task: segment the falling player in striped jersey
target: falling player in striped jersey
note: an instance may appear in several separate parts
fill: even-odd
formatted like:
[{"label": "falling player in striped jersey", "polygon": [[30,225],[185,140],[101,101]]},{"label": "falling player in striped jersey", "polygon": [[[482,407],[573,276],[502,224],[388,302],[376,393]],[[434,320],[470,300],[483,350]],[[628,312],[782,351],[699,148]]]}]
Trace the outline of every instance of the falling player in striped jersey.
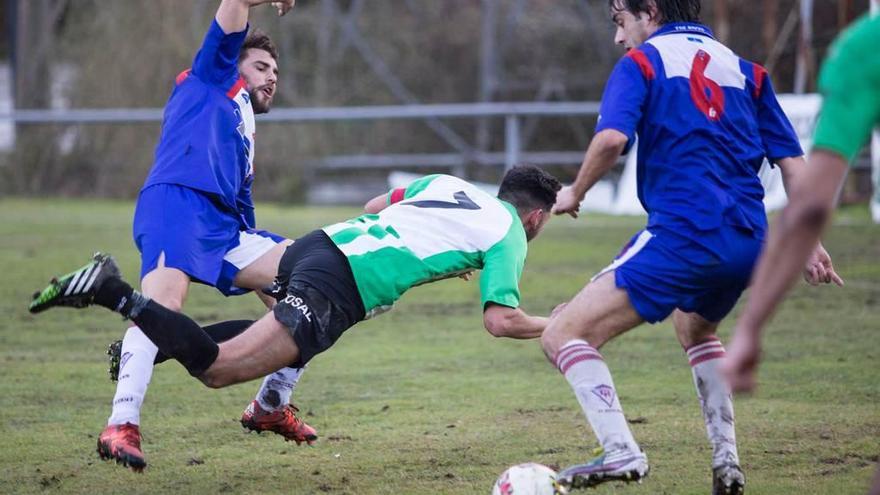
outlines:
[{"label": "falling player in striped jersey", "polygon": [[[609,369],[598,349],[608,341],[646,321],[654,324],[671,316],[677,336],[688,357],[709,440],[712,445],[713,494],[742,494],[745,482],[736,445],[733,406],[727,385],[719,371],[726,350],[716,335],[719,322],[730,312],[748,282],[766,232],[763,190],[757,174],[765,159],[780,167],[786,184],[803,172],[804,162],[799,141],[777,100],[769,77],[763,67],[742,59],[714,38],[709,28],[699,23],[700,0],[609,0],[611,16],[617,26],[615,41],[628,51],[616,65],[606,85],[596,131],[574,184],[561,190],[554,211],[575,215],[585,192],[614,165],[619,155],[634,146],[638,134],[638,196],[648,215],[647,227],[634,237],[610,266],[597,275],[552,320],[541,338],[546,354],[568,381],[605,452],[593,460],[559,472],[559,481],[572,487],[587,487],[610,480],[638,481],[648,473],[648,462],[629,429]],[[831,261],[821,245],[812,245],[811,282],[819,283],[817,265],[831,270]]]},{"label": "falling player in striped jersey", "polygon": [[[560,182],[535,166],[514,167],[504,176],[497,198],[458,178],[444,175],[430,175],[368,202],[365,215],[309,233],[287,248],[279,266],[273,294],[278,302],[271,311],[239,335],[218,345],[197,323],[133,290],[119,275],[112,258],[103,254],[81,269],[55,280],[34,299],[29,309],[36,313],[54,306],[83,307],[92,304],[101,305],[134,321],[164,354],[182,363],[192,375],[214,389],[250,380],[287,366],[300,367],[331,346],[349,327],[389,309],[411,287],[482,269],[480,287],[484,326],[492,335],[523,339],[539,337],[547,324],[547,318],[528,315],[520,307],[519,281],[527,252],[527,242],[537,236],[548,220]],[[92,282],[83,288],[73,282],[87,274]]]},{"label": "falling player in striped jersey", "polygon": [[[141,291],[172,310],[182,309],[191,281],[213,286],[225,295],[241,294],[270,284],[289,239],[256,229],[251,187],[254,178],[255,130],[254,114],[269,112],[274,97],[278,73],[276,49],[266,34],[248,32],[249,9],[271,0],[222,0],[190,69],[180,74],[165,108],[162,129],[153,165],[138,198],[133,223],[134,240],[141,254]],[[99,455],[140,471],[147,465],[140,444],[140,411],[151,376],[157,348],[135,325],[127,330],[121,345],[117,386],[108,423],[96,442]],[[284,369],[266,378],[256,400],[249,404],[241,423],[251,429],[275,431],[294,441],[314,441],[316,432],[296,417],[288,400],[301,370]],[[281,16],[293,6],[294,0],[272,1]],[[237,328],[226,325],[210,331],[234,332]]]}]

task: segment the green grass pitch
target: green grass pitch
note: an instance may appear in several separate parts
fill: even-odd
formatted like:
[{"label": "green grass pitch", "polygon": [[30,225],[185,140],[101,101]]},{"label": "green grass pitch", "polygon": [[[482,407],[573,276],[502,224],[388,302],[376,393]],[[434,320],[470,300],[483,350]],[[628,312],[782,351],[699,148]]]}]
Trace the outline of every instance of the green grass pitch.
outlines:
[{"label": "green grass pitch", "polygon": [[[596,443],[564,378],[545,361],[536,343],[492,338],[482,327],[477,281],[449,280],[411,290],[392,312],[352,328],[332,350],[314,359],[293,398],[322,437],[314,447],[297,447],[271,435],[246,434],[237,422],[242,410],[257,390],[257,382],[216,390],[206,389],[172,361],[156,368],[141,416],[148,469],[141,476],[96,458],[95,441],[109,413],[114,387],[106,376],[106,344],[121,336],[126,324],[106,310],[57,310],[35,317],[25,311],[31,293],[54,275],[80,265],[97,249],[113,252],[130,281],[137,279],[138,259],[130,237],[131,203],[8,199],[0,201],[0,309],[0,493],[85,493],[488,494],[496,476],[511,464],[532,460],[557,467],[585,460]],[[840,213],[826,243],[847,286],[812,288],[800,285],[777,315],[767,337],[759,392],[735,401],[739,446],[750,494],[864,494],[880,452],[880,233],[860,208]],[[686,358],[668,323],[637,328],[603,348],[628,418],[652,465],[652,475],[641,485],[601,486],[597,494],[696,494],[710,491],[710,453]],[[578,221],[558,217],[532,245],[522,281],[524,309],[544,315],[557,303],[571,297],[642,225],[643,219],[587,215]],[[288,208],[262,204],[258,214],[262,227],[295,237],[311,229],[356,214],[354,209]],[[253,295],[226,299],[212,290],[197,285],[186,304],[187,312],[202,323],[261,315],[264,309]],[[733,319],[722,325],[721,336],[727,340]]]}]

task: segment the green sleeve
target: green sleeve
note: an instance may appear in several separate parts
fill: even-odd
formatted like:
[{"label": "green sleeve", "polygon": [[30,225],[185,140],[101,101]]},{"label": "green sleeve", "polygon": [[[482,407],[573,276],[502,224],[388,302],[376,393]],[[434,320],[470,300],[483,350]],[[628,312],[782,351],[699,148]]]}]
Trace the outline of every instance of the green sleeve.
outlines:
[{"label": "green sleeve", "polygon": [[[520,228],[511,228],[506,237],[486,251],[482,271],[480,277],[481,301],[483,308],[490,302],[513,308],[519,307],[520,303],[519,281],[521,276],[527,252],[527,245],[524,231]],[[515,227],[519,227],[518,223],[514,223]]]},{"label": "green sleeve", "polygon": [[823,103],[814,138],[814,147],[835,152],[852,161],[869,138],[871,131],[880,121],[880,59],[875,55],[880,43],[880,17],[872,18],[867,17],[857,22],[837,39],[829,51],[829,55],[820,72],[819,89],[823,96]]}]

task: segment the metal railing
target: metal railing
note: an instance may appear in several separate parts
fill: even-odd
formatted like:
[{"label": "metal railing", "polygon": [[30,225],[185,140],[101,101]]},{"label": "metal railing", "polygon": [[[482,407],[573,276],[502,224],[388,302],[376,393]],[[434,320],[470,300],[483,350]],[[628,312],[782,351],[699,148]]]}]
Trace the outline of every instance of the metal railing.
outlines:
[{"label": "metal railing", "polygon": [[[524,118],[556,116],[571,117],[599,115],[599,102],[499,102],[493,103],[431,104],[419,105],[289,108],[277,108],[268,113],[257,117],[258,122],[289,123],[377,120],[419,120],[477,118],[504,118],[505,145],[503,153],[473,150],[456,153],[388,155],[363,155],[328,157],[321,161],[322,166],[330,169],[410,165],[415,166],[445,166],[454,167],[466,163],[503,164],[508,168],[521,161],[529,161],[538,164],[561,163],[579,163],[584,154],[582,150],[570,151],[528,152],[522,149],[521,123]],[[77,124],[140,123],[161,122],[164,110],[156,108],[115,108],[110,109],[27,110],[0,113],[0,123],[21,124]]]}]

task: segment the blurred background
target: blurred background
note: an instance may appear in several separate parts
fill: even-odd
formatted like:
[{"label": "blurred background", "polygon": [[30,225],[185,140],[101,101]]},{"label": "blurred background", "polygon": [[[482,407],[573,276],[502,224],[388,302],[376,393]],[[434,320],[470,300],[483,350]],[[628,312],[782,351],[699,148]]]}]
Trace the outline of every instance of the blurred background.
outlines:
[{"label": "blurred background", "polygon": [[[296,203],[356,203],[387,188],[389,171],[451,172],[466,178],[494,182],[513,160],[538,163],[568,180],[574,175],[594,130],[595,110],[606,79],[623,50],[613,45],[613,29],[606,0],[298,0],[294,11],[280,19],[269,6],[253,9],[250,26],[267,31],[279,47],[280,79],[272,113],[258,121],[255,199]],[[170,94],[175,76],[188,67],[220,2],[213,0],[0,0],[0,180],[0,195],[135,198],[148,170],[160,130],[161,108]],[[702,20],[715,30],[717,37],[740,55],[768,67],[778,93],[815,92],[816,71],[832,39],[850,22],[869,10],[868,0],[705,0]],[[872,187],[867,153],[850,176],[843,200],[867,201]],[[371,112],[330,111],[337,107],[374,107]],[[436,108],[434,104],[478,104]],[[522,107],[499,105],[510,102],[529,103]]]}]

